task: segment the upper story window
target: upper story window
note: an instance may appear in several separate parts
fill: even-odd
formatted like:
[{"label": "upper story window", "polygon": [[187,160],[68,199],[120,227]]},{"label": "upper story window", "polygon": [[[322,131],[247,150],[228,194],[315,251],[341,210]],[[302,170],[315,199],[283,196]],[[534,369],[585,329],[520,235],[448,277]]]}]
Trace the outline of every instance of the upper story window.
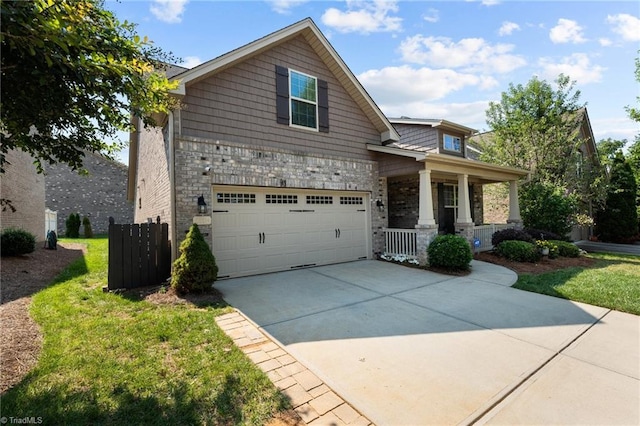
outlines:
[{"label": "upper story window", "polygon": [[313,77],[294,71],[290,71],[290,94],[291,124],[294,125],[317,129],[317,79]]},{"label": "upper story window", "polygon": [[304,73],[276,65],[276,107],[277,123],[315,130],[325,133],[329,133],[329,123],[328,82]]},{"label": "upper story window", "polygon": [[443,137],[443,147],[445,150],[457,152],[461,153],[462,143],[461,138],[456,136],[453,136],[448,134],[444,134]]}]

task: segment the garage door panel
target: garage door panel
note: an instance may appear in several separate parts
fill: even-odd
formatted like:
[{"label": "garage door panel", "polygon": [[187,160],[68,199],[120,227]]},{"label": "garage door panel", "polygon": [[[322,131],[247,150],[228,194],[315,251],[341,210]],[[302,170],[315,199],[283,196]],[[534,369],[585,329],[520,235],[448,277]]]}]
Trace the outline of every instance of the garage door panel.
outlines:
[{"label": "garage door panel", "polygon": [[[284,189],[280,190],[246,187],[220,187],[214,187],[214,211],[226,210],[226,213],[213,213],[213,246],[220,270],[219,276],[238,276],[277,271],[308,265],[318,265],[358,259],[367,256],[369,243],[368,213],[363,212],[367,195],[360,192],[356,194],[332,191]],[[362,202],[361,205],[344,204],[340,202],[344,197]],[[235,199],[243,202],[233,203]],[[227,199],[232,202],[222,203]]]}]

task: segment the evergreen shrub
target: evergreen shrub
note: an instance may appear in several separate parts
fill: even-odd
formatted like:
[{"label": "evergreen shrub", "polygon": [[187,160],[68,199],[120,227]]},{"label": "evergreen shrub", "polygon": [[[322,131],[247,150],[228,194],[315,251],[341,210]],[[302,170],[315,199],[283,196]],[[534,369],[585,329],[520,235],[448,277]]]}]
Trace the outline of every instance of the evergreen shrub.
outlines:
[{"label": "evergreen shrub", "polygon": [[470,245],[466,239],[457,235],[438,235],[429,245],[427,249],[429,265],[435,267],[440,267],[451,270],[467,270],[473,257]]},{"label": "evergreen shrub", "polygon": [[82,222],[84,233],[84,237],[87,238],[93,238],[93,233],[91,225],[90,220],[87,216],[83,217]]},{"label": "evergreen shrub", "polygon": [[496,231],[492,236],[492,244],[495,248],[503,241],[511,240],[524,241],[530,243],[534,243],[535,240],[527,232],[513,228],[508,228],[502,230]]},{"label": "evergreen shrub", "polygon": [[507,240],[499,243],[496,248],[496,253],[500,256],[513,261],[524,262],[537,262],[542,256],[538,247],[534,244],[529,242],[516,240]]},{"label": "evergreen shrub", "polygon": [[575,258],[580,256],[580,251],[579,247],[572,243],[564,241],[552,240],[552,242],[558,246],[558,252],[559,256],[564,257],[571,257]]},{"label": "evergreen shrub", "polygon": [[18,256],[30,253],[32,253],[35,249],[36,240],[34,235],[22,229],[9,228],[3,231],[0,236],[0,253],[2,257],[14,256]]},{"label": "evergreen shrub", "polygon": [[203,292],[211,290],[214,282],[217,278],[218,268],[214,257],[209,246],[200,232],[197,223],[192,225],[184,240],[179,246],[180,256],[174,261],[171,282],[171,286],[180,294]]},{"label": "evergreen shrub", "polygon": [[523,231],[530,235],[533,239],[538,240],[565,240],[565,238],[553,232],[548,231],[539,229],[531,228],[525,228]]},{"label": "evergreen shrub", "polygon": [[80,234],[79,232],[81,223],[80,217],[78,213],[71,213],[65,222],[66,227],[65,236],[68,238],[79,238]]}]

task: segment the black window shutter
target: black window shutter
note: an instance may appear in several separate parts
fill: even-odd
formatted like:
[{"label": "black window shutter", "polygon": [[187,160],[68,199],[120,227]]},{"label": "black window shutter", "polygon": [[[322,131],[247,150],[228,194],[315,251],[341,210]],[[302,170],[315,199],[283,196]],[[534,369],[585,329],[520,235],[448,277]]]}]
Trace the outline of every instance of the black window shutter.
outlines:
[{"label": "black window shutter", "polygon": [[289,78],[288,69],[284,67],[276,65],[276,96],[277,122],[280,124],[290,124],[289,109]]},{"label": "black window shutter", "polygon": [[328,96],[328,85],[327,81],[321,80],[317,80],[318,88],[318,107],[319,127],[319,131],[327,133],[329,132],[329,119]]}]

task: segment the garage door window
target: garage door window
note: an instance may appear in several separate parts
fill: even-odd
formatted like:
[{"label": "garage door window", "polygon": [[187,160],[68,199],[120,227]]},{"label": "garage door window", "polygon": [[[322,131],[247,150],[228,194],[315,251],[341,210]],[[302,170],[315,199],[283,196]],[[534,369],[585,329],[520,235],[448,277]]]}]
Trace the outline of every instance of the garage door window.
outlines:
[{"label": "garage door window", "polygon": [[340,198],[340,204],[343,205],[362,205],[363,203],[363,197],[342,196]]},{"label": "garage door window", "polygon": [[267,204],[298,204],[298,195],[278,194],[266,194],[266,200],[265,200]]},{"label": "garage door window", "polygon": [[238,193],[217,193],[216,198],[218,203],[235,204],[256,204],[256,194]]},{"label": "garage door window", "polygon": [[333,197],[331,196],[311,196],[307,195],[306,198],[306,203],[309,204],[333,204]]}]

